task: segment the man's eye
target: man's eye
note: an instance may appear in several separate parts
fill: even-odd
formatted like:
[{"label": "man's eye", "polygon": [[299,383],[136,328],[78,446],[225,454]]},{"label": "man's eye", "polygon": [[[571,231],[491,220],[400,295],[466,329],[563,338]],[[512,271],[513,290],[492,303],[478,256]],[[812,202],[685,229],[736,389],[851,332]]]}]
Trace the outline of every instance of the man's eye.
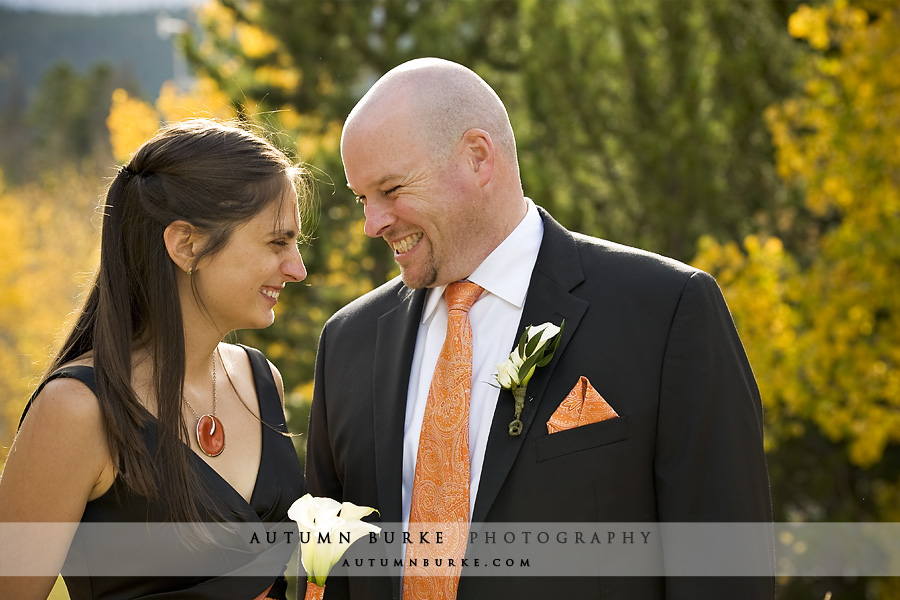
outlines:
[{"label": "man's eye", "polygon": [[401,187],[402,186],[398,185],[385,191],[384,195],[390,195],[398,191]]}]

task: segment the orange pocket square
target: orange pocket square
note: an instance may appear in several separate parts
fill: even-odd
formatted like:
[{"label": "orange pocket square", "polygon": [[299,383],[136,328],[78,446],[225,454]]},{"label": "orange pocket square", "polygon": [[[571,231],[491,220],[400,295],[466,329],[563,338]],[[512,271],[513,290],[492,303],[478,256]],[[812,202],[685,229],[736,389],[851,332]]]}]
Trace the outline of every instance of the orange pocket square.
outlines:
[{"label": "orange pocket square", "polygon": [[548,433],[551,434],[573,428],[618,417],[615,411],[591,385],[587,377],[581,376],[577,383],[553,414],[547,424]]}]

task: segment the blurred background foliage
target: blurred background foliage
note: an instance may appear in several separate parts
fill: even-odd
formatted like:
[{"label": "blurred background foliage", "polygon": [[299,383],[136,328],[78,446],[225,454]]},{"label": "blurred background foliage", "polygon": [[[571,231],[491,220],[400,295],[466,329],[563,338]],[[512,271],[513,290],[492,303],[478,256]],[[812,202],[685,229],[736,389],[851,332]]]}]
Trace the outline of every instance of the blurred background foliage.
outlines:
[{"label": "blurred background foliage", "polygon": [[[6,184],[0,183],[0,378],[3,450],[7,451],[20,412],[96,259],[97,225],[93,210],[106,176],[163,122],[196,115],[243,119],[308,165],[316,183],[317,214],[307,219],[310,242],[302,249],[310,277],[281,296],[275,327],[238,333],[239,340],[262,348],[285,376],[292,430],[305,433],[317,340],[322,324],[336,309],[397,273],[386,245],[362,234],[363,213],[345,186],[338,145],[343,118],[378,76],[407,59],[435,55],[465,64],[482,75],[505,100],[516,133],[525,192],[571,229],[666,254],[710,271],[722,287],[761,387],[776,521],[900,521],[900,71],[900,6],[889,0],[837,0],[806,5],[792,0],[556,0],[354,1],[216,0],[197,9],[192,26],[174,40],[195,74],[189,87],[170,82],[149,98],[124,74],[102,65],[81,74],[62,64],[48,73],[31,107],[5,116],[0,158]],[[898,579],[850,578],[780,580],[779,598],[900,598]]]}]

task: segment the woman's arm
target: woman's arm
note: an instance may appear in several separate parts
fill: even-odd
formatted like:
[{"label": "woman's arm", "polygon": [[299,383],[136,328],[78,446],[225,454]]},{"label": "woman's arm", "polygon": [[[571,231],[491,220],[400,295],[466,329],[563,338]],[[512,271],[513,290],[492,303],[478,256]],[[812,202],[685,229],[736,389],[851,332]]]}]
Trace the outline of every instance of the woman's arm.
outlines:
[{"label": "woman's arm", "polygon": [[[41,574],[27,577],[0,577],[0,597],[20,599],[46,598],[53,586],[87,502],[103,494],[111,485],[115,476],[97,397],[78,380],[59,378],[48,383],[33,402],[14,441],[0,481],[0,526],[8,530],[0,539],[0,562],[3,574],[27,572]],[[42,526],[41,522],[60,524]],[[15,531],[19,535],[6,535]]]}]

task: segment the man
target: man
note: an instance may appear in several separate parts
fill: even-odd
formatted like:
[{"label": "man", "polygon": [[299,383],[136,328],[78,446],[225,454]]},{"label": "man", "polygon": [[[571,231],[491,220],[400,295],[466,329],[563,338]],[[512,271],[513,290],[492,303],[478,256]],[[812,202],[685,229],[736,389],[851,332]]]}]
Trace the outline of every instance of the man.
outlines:
[{"label": "man", "polygon": [[[709,275],[669,259],[567,231],[522,193],[512,128],[502,102],[484,81],[463,66],[436,59],[418,59],[397,67],[380,79],[349,114],[340,145],[348,184],[365,208],[365,234],[383,238],[393,250],[402,275],[341,309],[325,326],[320,341],[308,444],[307,475],[310,492],[377,508],[384,523],[409,523],[422,477],[416,457],[430,421],[432,376],[446,362],[442,347],[450,325],[445,291],[464,279],[485,289],[467,312],[472,341],[468,415],[468,515],[472,524],[490,522],[770,522],[768,479],[762,445],[761,403],[753,376],[719,288]],[[602,597],[607,598],[772,598],[772,579],[660,577],[469,577],[463,568],[458,598]],[[552,362],[535,370],[520,417],[521,431],[513,435],[514,395],[497,387],[496,366],[507,358],[527,326],[547,322],[564,326]],[[352,578],[335,583],[329,595],[373,598],[413,597],[401,578]],[[604,417],[552,432],[548,425],[572,402],[603,406]]]}]

